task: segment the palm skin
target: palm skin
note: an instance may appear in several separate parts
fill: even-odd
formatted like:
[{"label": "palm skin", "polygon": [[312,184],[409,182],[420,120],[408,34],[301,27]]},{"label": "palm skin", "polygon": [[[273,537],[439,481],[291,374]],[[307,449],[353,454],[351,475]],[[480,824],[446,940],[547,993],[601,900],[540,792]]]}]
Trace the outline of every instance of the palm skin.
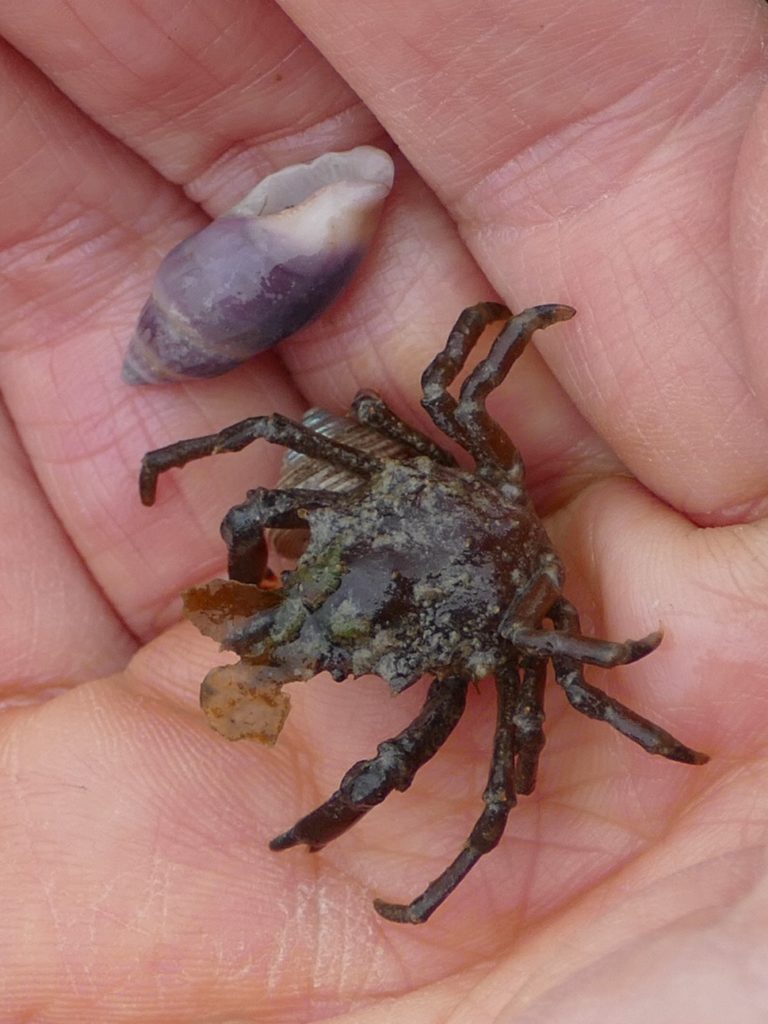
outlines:
[{"label": "palm skin", "polygon": [[[765,684],[768,661],[768,536],[766,528],[768,361],[763,354],[766,142],[762,3],[584,3],[576,11],[551,2],[319,2],[120,5],[9,2],[3,5],[0,304],[4,411],[0,549],[4,578],[0,815],[6,856],[0,898],[0,1020],[79,1021],[509,1021],[678,1020],[765,1019]],[[459,310],[495,292],[513,308],[544,301],[572,302],[580,316],[559,333],[541,337],[490,405],[525,454],[531,488],[570,570],[567,590],[591,632],[621,639],[664,626],[663,646],[641,664],[589,678],[714,758],[696,770],[649,757],[548,694],[548,736],[538,790],[514,811],[506,837],[424,928],[406,929],[377,919],[370,897],[409,898],[450,859],[477,813],[490,747],[491,691],[475,694],[456,733],[406,796],[396,796],[323,854],[269,853],[265,842],[330,792],[346,768],[412,717],[424,691],[389,699],[382,681],[338,685],[322,679],[293,688],[294,710],[276,749],[226,743],[207,729],[196,706],[198,682],[219,655],[178,616],[178,591],[223,569],[217,521],[248,485],[273,484],[280,452],[261,446],[166,477],[155,509],[139,506],[134,475],[144,450],[276,408],[293,416],[309,403],[341,410],[361,385],[377,386],[400,414],[418,423],[418,376]],[[274,353],[220,381],[132,391],[119,381],[120,352],[160,254],[271,168],[363,142],[382,143],[388,133],[406,157],[377,247],[353,290],[324,320]]]}]

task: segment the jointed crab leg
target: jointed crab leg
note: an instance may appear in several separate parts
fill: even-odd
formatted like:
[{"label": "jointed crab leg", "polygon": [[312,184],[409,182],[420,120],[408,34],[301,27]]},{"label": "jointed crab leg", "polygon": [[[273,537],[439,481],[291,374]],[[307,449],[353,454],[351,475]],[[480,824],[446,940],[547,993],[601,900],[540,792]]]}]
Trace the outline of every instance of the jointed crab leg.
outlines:
[{"label": "jointed crab leg", "polygon": [[[672,760],[690,764],[705,764],[709,759],[708,755],[689,748],[665,730],[585,681],[580,662],[564,655],[554,655],[552,659],[556,680],[562,686],[571,705],[580,712],[592,718],[604,721],[649,752]],[[562,599],[554,605],[549,614],[558,629],[579,633],[579,618],[574,606]]]},{"label": "jointed crab leg", "polygon": [[246,500],[230,509],[221,524],[221,534],[228,547],[228,569],[230,578],[243,582],[258,584],[263,581],[266,570],[267,548],[263,528],[306,528],[306,519],[300,514],[301,510],[342,504],[349,501],[349,495],[331,491],[303,489],[273,490],[258,488],[248,492]]},{"label": "jointed crab leg", "polygon": [[[663,636],[658,630],[640,639],[617,642],[582,635],[578,631],[578,616],[574,607],[561,596],[559,586],[562,579],[560,567],[550,558],[550,564],[530,580],[507,610],[498,630],[518,651],[535,658],[550,658],[556,655],[563,655],[578,661],[605,667],[612,667],[636,661],[655,650]],[[551,609],[556,609],[559,619],[577,625],[564,629],[547,629],[529,625],[552,617]]]},{"label": "jointed crab leg", "polygon": [[[506,306],[495,303],[481,303],[465,310],[455,325],[444,348],[432,361],[422,376],[423,399],[422,404],[440,429],[462,445],[475,458],[479,469],[501,468],[522,480],[523,468],[518,451],[509,437],[487,412],[485,405],[488,394],[503,381],[512,365],[522,353],[535,330],[572,317],[575,311],[567,305],[549,304],[532,307],[512,317]],[[509,320],[495,340],[488,356],[469,375],[462,386],[458,402],[446,391],[463,367],[470,352],[490,322],[501,319]]]},{"label": "jointed crab leg", "polygon": [[422,375],[421,384],[423,393],[422,404],[440,430],[448,436],[463,444],[463,432],[455,420],[456,399],[447,391],[462,369],[470,353],[486,328],[495,321],[508,319],[512,314],[506,306],[492,302],[483,302],[467,308],[462,312],[451,331],[446,345],[433,359]]},{"label": "jointed crab leg", "polygon": [[283,850],[304,842],[314,851],[341,835],[395,789],[403,791],[411,785],[418,769],[434,756],[456,726],[464,710],[468,682],[457,677],[433,680],[421,712],[408,727],[396,736],[380,744],[374,757],[357,763],[345,774],[337,791],[324,803],[301,819],[289,830],[273,839],[270,844],[271,850]]},{"label": "jointed crab leg", "polygon": [[534,656],[547,657],[562,655],[577,661],[608,668],[631,663],[644,657],[656,649],[662,638],[661,631],[656,631],[640,639],[617,642],[590,637],[567,631],[538,629],[526,627],[517,627],[505,633],[517,649]]},{"label": "jointed crab leg", "polygon": [[219,453],[240,451],[257,439],[264,439],[274,444],[282,445],[302,454],[340,466],[362,477],[367,477],[381,469],[381,461],[357,449],[333,440],[279,414],[247,418],[214,434],[181,441],[147,453],[142,460],[139,485],[141,500],[146,506],[154,503],[158,475],[169,469],[182,467],[191,461]]},{"label": "jointed crab leg", "polygon": [[378,899],[373,902],[378,913],[387,919],[399,923],[423,923],[458,885],[481,857],[497,845],[503,834],[509,813],[516,803],[514,784],[515,734],[514,717],[517,704],[516,687],[510,677],[502,679],[500,674],[496,685],[498,708],[493,754],[487,786],[483,795],[485,807],[460,854],[427,888],[421,895],[407,905],[395,904]]},{"label": "jointed crab leg", "polygon": [[521,662],[522,677],[516,702],[514,718],[517,752],[515,763],[515,790],[518,795],[528,795],[534,791],[539,758],[545,742],[544,729],[544,696],[548,659],[528,657]]},{"label": "jointed crab leg", "polygon": [[485,402],[490,392],[502,383],[514,362],[521,356],[535,331],[571,318],[575,311],[569,305],[547,304],[528,308],[510,319],[495,340],[487,358],[479,363],[462,385],[454,417],[460,425],[463,443],[481,467],[492,459],[500,466],[523,478],[523,467],[517,448],[505,432],[488,413]]},{"label": "jointed crab leg", "polygon": [[377,393],[370,391],[359,392],[351,406],[351,411],[359,423],[373,428],[377,431],[412,448],[415,454],[426,455],[438,463],[449,466],[457,466],[456,461],[452,455],[420,431],[405,422],[393,412]]}]

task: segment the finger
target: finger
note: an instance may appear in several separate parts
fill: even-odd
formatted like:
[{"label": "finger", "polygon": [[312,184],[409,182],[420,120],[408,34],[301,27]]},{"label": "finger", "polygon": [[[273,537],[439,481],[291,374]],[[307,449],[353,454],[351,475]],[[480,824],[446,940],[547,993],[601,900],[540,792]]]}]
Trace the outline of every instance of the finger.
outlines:
[{"label": "finger", "polygon": [[[12,157],[23,153],[26,203],[14,206],[8,221],[6,317],[14,319],[4,366],[9,404],[49,498],[100,585],[136,634],[149,634],[178,611],[175,596],[181,588],[221,569],[223,551],[216,526],[228,507],[240,500],[245,487],[274,482],[278,453],[258,451],[236,460],[215,460],[201,473],[188,473],[164,484],[160,507],[150,513],[137,504],[133,474],[143,451],[185,436],[210,432],[240,417],[278,409],[296,416],[301,407],[270,356],[226,379],[162,391],[129,389],[118,380],[119,354],[143,295],[150,263],[200,219],[181,197],[126,151],[84,119],[26,65],[8,53],[6,64],[9,86],[5,91],[19,143],[5,149],[7,181],[22,179]],[[304,350],[297,338],[296,377],[312,402],[344,407],[360,381],[374,385],[386,365],[385,390],[403,395],[405,404],[417,401],[416,377],[440,343],[459,305],[473,301],[487,289],[426,189],[406,185],[397,216],[383,235],[348,303],[340,305],[322,335],[309,334]],[[576,473],[587,472],[592,453],[604,451],[578,415],[562,403],[557,386],[550,385],[551,402],[534,402],[523,388],[515,400],[532,414],[521,422],[521,444],[542,466],[542,487],[558,476],[558,463],[576,451]],[[61,217],[66,212],[66,251],[37,227]],[[54,423],[41,416],[39,409],[62,409]],[[86,262],[79,259],[82,244],[95,233]],[[419,259],[425,281],[413,278],[414,261]],[[57,168],[55,188],[49,184],[51,160]],[[348,354],[333,347],[351,342]],[[25,97],[18,110],[12,97]],[[397,304],[398,320],[389,316]],[[24,317],[16,315],[23,300]]]},{"label": "finger", "polygon": [[[44,13],[32,20],[25,6],[12,1],[0,14],[7,37],[41,67],[81,108],[173,180],[182,181],[188,194],[221,208],[240,195],[257,174],[316,154],[319,142],[327,149],[375,140],[382,130],[356,95],[305,38],[300,30],[272,3],[244,4],[230,0],[212,12],[207,4],[194,3],[181,23],[172,3],[117,7],[106,21],[94,0],[82,0],[73,6],[48,1]],[[366,275],[350,316],[344,305],[283,351],[303,394],[331,408],[345,409],[358,387],[376,385],[402,413],[412,416],[419,406],[418,382],[424,365],[442,343],[461,308],[489,295],[489,285],[459,244],[452,221],[401,164],[398,203],[387,216],[398,218],[381,243],[374,271]],[[575,410],[563,403],[559,387],[533,353],[524,380],[501,391],[491,404],[510,426],[532,466],[531,485],[548,504],[560,500],[586,476],[614,469],[616,462]],[[218,46],[209,46],[214,17]],[[377,311],[374,316],[360,316],[358,307]],[[73,62],[73,47],[81,57]]]},{"label": "finger", "polygon": [[[434,436],[437,429],[421,407],[421,376],[428,363],[445,344],[460,310],[493,293],[457,237],[453,223],[422,182],[403,168],[379,235],[371,271],[355,284],[354,304],[343,303],[281,349],[281,356],[302,393],[332,411],[346,411],[358,390],[375,387],[399,416]],[[616,471],[620,463],[569,401],[539,355],[532,349],[489,399],[489,410],[510,433],[521,451],[528,470],[527,482],[540,508],[545,509],[563,502],[589,479]],[[478,348],[485,353],[499,327],[497,323]],[[563,333],[559,343],[569,344]]]},{"label": "finger", "polygon": [[[309,965],[316,961],[319,929],[306,925],[307,887],[296,883],[295,866],[278,863],[265,844],[285,798],[286,782],[270,769],[269,752],[217,741],[197,719],[135,695],[124,676],[82,686],[34,713],[20,711],[0,726],[0,760],[14,768],[0,795],[0,820],[10,863],[1,886],[4,1011],[9,1020],[30,1017],[44,1004],[57,1007],[60,1020],[108,1020],[116,1007],[141,1007],[141,1019],[153,1022],[211,1017],[265,1019],[277,1011],[295,1019],[319,993],[325,1006],[335,999],[345,1003],[364,987],[367,957],[357,960],[358,967],[329,968],[318,990]],[[346,880],[331,873],[324,886],[327,901],[322,932],[350,965],[352,949],[377,949],[365,898],[345,908]],[[388,977],[398,969],[394,957],[385,957]],[[273,964],[271,971],[254,969],[255,963]],[[291,934],[287,957],[282,943]]]},{"label": "finger", "polygon": [[590,671],[590,677],[637,710],[680,735],[685,742],[719,760],[730,757],[759,757],[764,752],[767,721],[762,702],[768,646],[764,628],[768,610],[768,575],[764,555],[768,532],[765,520],[714,531],[698,529],[632,480],[618,478],[594,484],[548,522],[548,529],[568,568],[565,592],[582,613],[584,632],[609,637],[639,636],[650,629],[660,629],[664,635],[656,652],[628,670]]},{"label": "finger", "polygon": [[418,4],[301,3],[285,0],[283,6],[373,109],[412,162],[446,202],[482,269],[510,305],[532,294],[573,304],[581,312],[569,346],[543,341],[548,361],[581,410],[627,465],[664,498],[701,521],[721,522],[748,515],[765,493],[768,436],[763,407],[750,388],[744,354],[735,337],[737,318],[730,278],[729,208],[735,155],[757,91],[767,13],[750,0],[725,7],[714,0],[685,9],[686,5],[591,2],[580,8],[578,24],[565,23],[561,6],[553,3]]},{"label": "finger", "polygon": [[[258,370],[243,369],[235,387],[209,382],[190,395],[184,388],[155,392],[129,388],[119,379],[123,344],[146,289],[146,274],[158,251],[205,220],[189,202],[136,158],[87,121],[21,58],[6,49],[0,53],[3,87],[0,91],[6,144],[0,155],[1,252],[0,320],[5,347],[0,356],[5,400],[47,497],[91,573],[133,633],[152,628],[185,578],[219,564],[221,549],[215,526],[222,513],[217,492],[242,493],[242,470],[223,461],[203,480],[192,481],[185,509],[173,522],[161,513],[151,519],[137,499],[137,476],[141,453],[177,432],[204,433],[230,419],[280,406],[291,413],[300,407],[276,360],[263,359]],[[198,564],[189,556],[190,537],[204,537],[197,549]],[[256,465],[270,465],[263,453]]]},{"label": "finger", "polygon": [[2,610],[0,617],[0,707],[8,707],[48,697],[83,680],[118,669],[136,646],[96,585],[54,517],[21,451],[3,409],[0,413],[0,523],[0,563],[3,567]]},{"label": "finger", "polygon": [[0,11],[0,29],[11,44],[30,59],[76,106],[155,167],[165,178],[183,184],[198,202],[212,202],[215,191],[222,209],[233,203],[259,178],[281,166],[303,160],[331,147],[323,142],[326,137],[342,148],[357,144],[364,135],[381,131],[356,96],[272,0],[223,0],[214,6],[195,0],[181,12],[171,0],[113,3],[107,16],[99,0],[45,0],[32,11],[23,3],[12,0]]},{"label": "finger", "polygon": [[768,361],[765,357],[764,327],[768,313],[768,292],[765,285],[768,275],[768,205],[763,200],[764,190],[763,186],[768,170],[768,91],[763,90],[757,102],[739,154],[733,191],[733,237],[739,242],[733,246],[736,291],[741,301],[740,327],[746,338],[750,382],[754,385],[764,403],[768,402]]}]

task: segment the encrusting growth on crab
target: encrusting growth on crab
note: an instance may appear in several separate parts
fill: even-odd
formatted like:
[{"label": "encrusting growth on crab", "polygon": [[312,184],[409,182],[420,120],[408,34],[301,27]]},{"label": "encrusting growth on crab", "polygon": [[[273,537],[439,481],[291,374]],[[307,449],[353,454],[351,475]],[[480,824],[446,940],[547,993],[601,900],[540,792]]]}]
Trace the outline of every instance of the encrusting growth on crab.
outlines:
[{"label": "encrusting growth on crab", "polygon": [[[501,383],[535,331],[572,318],[571,306],[539,305],[513,316],[503,305],[486,301],[464,311],[422,379],[423,404],[436,426],[473,456],[474,469],[461,469],[449,451],[398,418],[373,392],[359,395],[345,420],[313,409],[302,424],[277,415],[250,418],[209,436],[182,441],[145,455],[141,477],[141,499],[151,505],[160,473],[214,453],[238,451],[259,437],[291,449],[289,489],[255,489],[226,515],[221,530],[229,551],[229,578],[193,588],[185,593],[186,613],[198,627],[240,657],[238,664],[212,670],[202,685],[201,703],[213,727],[230,739],[251,736],[274,743],[289,707],[281,685],[328,670],[336,680],[374,672],[399,693],[425,674],[433,678],[423,709],[409,726],[347,772],[335,794],[270,843],[276,851],[303,843],[314,851],[333,841],[394,790],[408,789],[418,769],[439,750],[463,714],[468,683],[492,674],[496,679],[497,723],[483,810],[458,857],[410,904],[374,901],[377,912],[393,922],[425,922],[482,856],[498,844],[517,796],[532,793],[544,737],[544,683],[548,664],[575,710],[607,723],[650,753],[697,766],[709,759],[584,680],[583,664],[611,667],[630,663],[651,653],[662,639],[657,631],[640,640],[614,642],[582,636],[577,610],[563,597],[564,569],[524,488],[524,467],[512,441],[485,409],[488,394]],[[302,551],[295,566],[277,581],[267,566],[266,530],[300,531]],[[486,326],[505,321],[488,354],[465,378],[456,400],[449,391]]]}]

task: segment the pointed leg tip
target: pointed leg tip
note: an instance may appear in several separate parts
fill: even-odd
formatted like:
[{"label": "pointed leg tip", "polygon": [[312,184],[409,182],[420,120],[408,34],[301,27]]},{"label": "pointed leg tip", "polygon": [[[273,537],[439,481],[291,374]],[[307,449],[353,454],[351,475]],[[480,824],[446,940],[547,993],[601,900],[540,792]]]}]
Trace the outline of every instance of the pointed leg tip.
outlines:
[{"label": "pointed leg tip", "polygon": [[288,830],[272,839],[269,843],[269,849],[273,851],[280,851],[291,848],[299,844],[300,841],[293,836],[292,830]]},{"label": "pointed leg tip", "polygon": [[707,764],[710,760],[710,755],[692,749],[681,745],[680,748],[669,755],[670,759],[683,763],[696,766]]},{"label": "pointed leg tip", "polygon": [[304,835],[298,834],[294,827],[277,836],[269,842],[269,849],[278,852],[304,844],[307,848],[309,852],[316,852],[322,849],[327,844],[324,842],[314,842]]},{"label": "pointed leg tip", "polygon": [[656,630],[636,641],[629,641],[630,653],[629,663],[636,661],[648,655],[657,649],[663,638],[663,632],[660,630]]},{"label": "pointed leg tip", "polygon": [[560,322],[568,320],[576,315],[576,309],[566,304],[559,304],[556,306],[557,312],[555,319]]},{"label": "pointed leg tip", "polygon": [[374,909],[380,916],[394,923],[404,923],[417,924],[422,922],[425,918],[416,916],[412,909],[412,905],[398,904],[385,901],[381,899],[375,899],[373,902]]},{"label": "pointed leg tip", "polygon": [[693,749],[680,742],[674,737],[667,734],[666,741],[655,749],[646,748],[649,752],[659,754],[669,760],[692,766],[704,765],[710,761],[710,755]]},{"label": "pointed leg tip", "polygon": [[510,318],[510,323],[521,322],[526,322],[533,318],[533,323],[542,328],[571,319],[576,314],[576,310],[568,305],[556,303],[546,303],[533,306]]},{"label": "pointed leg tip", "polygon": [[153,505],[156,499],[157,485],[157,475],[149,467],[142,465],[139,481],[139,490],[141,503],[148,507]]}]

